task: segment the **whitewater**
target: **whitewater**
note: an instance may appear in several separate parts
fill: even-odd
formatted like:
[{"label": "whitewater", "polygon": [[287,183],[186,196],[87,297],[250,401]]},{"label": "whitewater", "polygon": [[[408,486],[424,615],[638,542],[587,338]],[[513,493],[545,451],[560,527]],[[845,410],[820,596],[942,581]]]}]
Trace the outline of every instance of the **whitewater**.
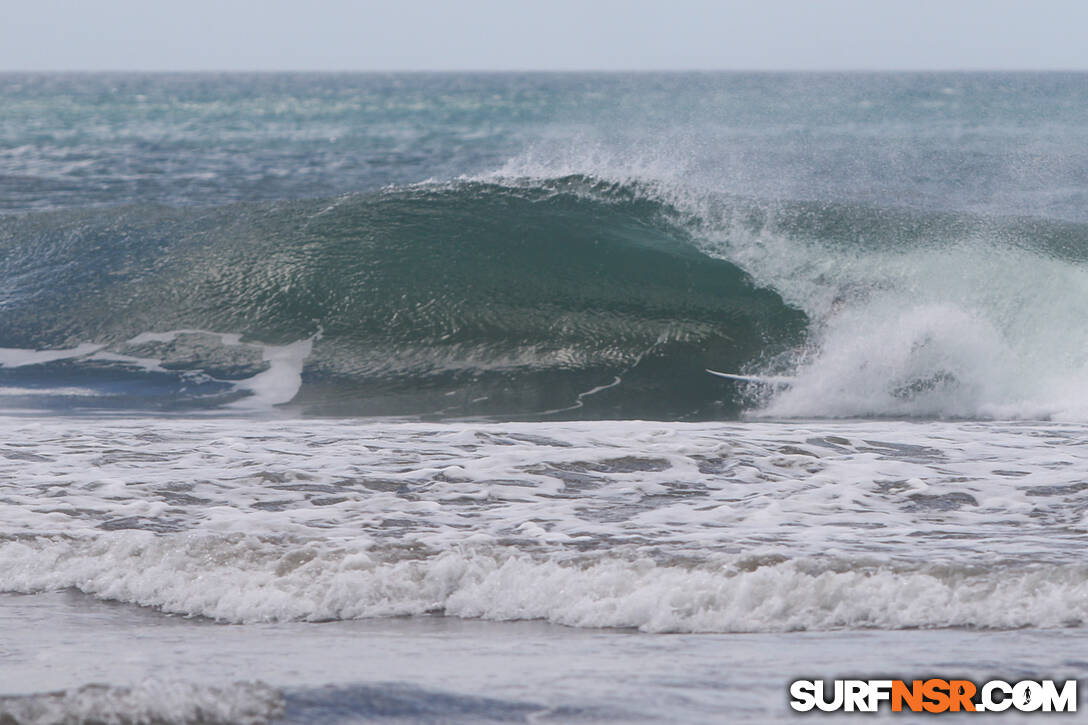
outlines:
[{"label": "whitewater", "polygon": [[[972,679],[1083,678],[1088,637],[1088,331],[1088,227],[1083,76],[1075,74],[608,74],[266,75],[2,74],[0,127],[0,722],[773,722],[789,720],[788,683],[797,678],[957,676]],[[788,381],[773,385],[718,379],[707,368]]]}]

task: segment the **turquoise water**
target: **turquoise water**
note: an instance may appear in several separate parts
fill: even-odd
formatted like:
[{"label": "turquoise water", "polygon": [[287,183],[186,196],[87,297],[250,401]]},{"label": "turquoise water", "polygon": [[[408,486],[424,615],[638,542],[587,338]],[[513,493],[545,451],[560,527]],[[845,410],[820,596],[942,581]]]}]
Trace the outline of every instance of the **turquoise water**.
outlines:
[{"label": "turquoise water", "polygon": [[502,74],[115,74],[3,75],[0,86],[5,108],[0,134],[3,144],[4,209],[15,212],[92,204],[114,205],[151,202],[214,205],[235,201],[319,197],[488,172],[530,156],[554,168],[564,153],[576,173],[616,170],[674,173],[711,189],[763,197],[848,199],[873,203],[1084,219],[1083,112],[1088,101],[1082,75],[1053,73],[927,74]]}]

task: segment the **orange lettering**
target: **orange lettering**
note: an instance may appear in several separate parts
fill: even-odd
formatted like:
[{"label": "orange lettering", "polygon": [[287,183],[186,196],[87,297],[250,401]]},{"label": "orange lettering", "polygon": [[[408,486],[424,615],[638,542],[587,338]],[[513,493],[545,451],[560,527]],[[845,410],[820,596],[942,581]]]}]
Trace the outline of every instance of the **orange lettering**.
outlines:
[{"label": "orange lettering", "polygon": [[923,706],[926,712],[937,713],[945,712],[949,707],[950,698],[948,694],[949,684],[946,680],[936,678],[928,680],[923,683],[923,694],[930,701],[924,703]]},{"label": "orange lettering", "polygon": [[972,712],[976,710],[971,698],[975,695],[977,687],[971,682],[966,680],[952,680],[949,682],[950,702],[950,707],[951,711],[958,712],[961,708],[965,711]]},{"label": "orange lettering", "polygon": [[892,711],[898,712],[902,711],[904,701],[907,701],[907,706],[912,712],[917,712],[921,711],[923,706],[922,687],[922,681],[918,680],[914,680],[909,688],[903,680],[895,680],[892,685],[891,696],[891,707]]}]

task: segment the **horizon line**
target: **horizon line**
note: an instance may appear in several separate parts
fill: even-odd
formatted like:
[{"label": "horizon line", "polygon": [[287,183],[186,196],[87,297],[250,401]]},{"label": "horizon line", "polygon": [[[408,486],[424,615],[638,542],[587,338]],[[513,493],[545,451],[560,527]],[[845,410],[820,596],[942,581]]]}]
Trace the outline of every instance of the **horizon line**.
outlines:
[{"label": "horizon line", "polygon": [[0,74],[36,73],[107,74],[136,73],[159,74],[223,74],[236,73],[259,74],[315,73],[346,74],[510,74],[518,73],[563,74],[744,73],[848,74],[921,73],[945,74],[952,73],[1088,73],[1088,68],[1040,68],[1006,67],[991,68],[977,67],[951,68],[846,68],[759,68],[755,67],[719,68],[693,68],[582,68],[560,69],[538,68],[456,68],[452,69],[412,68],[367,69],[357,68],[185,68],[177,69],[153,68],[0,68]]}]

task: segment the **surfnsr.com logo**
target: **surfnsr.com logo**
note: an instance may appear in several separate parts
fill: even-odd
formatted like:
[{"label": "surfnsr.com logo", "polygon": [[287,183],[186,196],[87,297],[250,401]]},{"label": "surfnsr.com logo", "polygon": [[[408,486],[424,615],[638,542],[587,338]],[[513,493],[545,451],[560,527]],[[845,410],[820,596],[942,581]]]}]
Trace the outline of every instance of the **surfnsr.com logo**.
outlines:
[{"label": "surfnsr.com logo", "polygon": [[885,702],[893,712],[1002,712],[1010,709],[1022,712],[1077,712],[1077,680],[1068,680],[1060,684],[1052,680],[1025,680],[1013,683],[995,679],[979,684],[968,680],[931,678],[924,680],[836,680],[829,682],[822,680],[798,680],[791,683],[789,690],[791,708],[801,712],[813,711],[877,712]]}]

